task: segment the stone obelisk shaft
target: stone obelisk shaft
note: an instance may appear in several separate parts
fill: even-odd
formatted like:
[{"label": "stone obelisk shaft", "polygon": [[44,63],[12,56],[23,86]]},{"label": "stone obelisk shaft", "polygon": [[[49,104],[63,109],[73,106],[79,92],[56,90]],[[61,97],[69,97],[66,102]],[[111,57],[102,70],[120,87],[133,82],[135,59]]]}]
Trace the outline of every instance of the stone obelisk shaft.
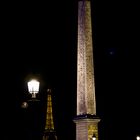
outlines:
[{"label": "stone obelisk shaft", "polygon": [[86,114],[92,114],[96,115],[96,108],[95,91],[94,72],[93,53],[92,31],[91,20],[91,14],[90,1],[79,1],[78,14],[78,51],[77,57],[78,55],[77,66],[77,115]]},{"label": "stone obelisk shaft", "polygon": [[93,135],[97,136],[96,137],[96,140],[98,140],[98,123],[100,120],[96,115],[96,105],[95,90],[94,71],[93,51],[92,32],[91,9],[91,5],[90,1],[86,0],[84,0],[78,2],[78,39],[77,58],[77,117],[73,120],[76,124],[76,140],[91,140]]}]

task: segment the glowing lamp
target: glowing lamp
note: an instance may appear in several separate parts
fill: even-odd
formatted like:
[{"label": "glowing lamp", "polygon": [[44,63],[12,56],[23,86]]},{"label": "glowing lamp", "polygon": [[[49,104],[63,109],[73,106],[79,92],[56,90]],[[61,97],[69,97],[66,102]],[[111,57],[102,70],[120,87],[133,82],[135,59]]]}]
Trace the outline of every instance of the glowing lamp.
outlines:
[{"label": "glowing lamp", "polygon": [[36,95],[39,91],[39,85],[40,85],[39,81],[38,81],[34,79],[33,79],[27,83],[28,87],[28,90],[29,92],[32,96],[32,98],[36,98]]},{"label": "glowing lamp", "polygon": [[137,136],[136,139],[139,140],[140,140],[140,136]]},{"label": "glowing lamp", "polygon": [[96,140],[96,135],[94,134],[93,133],[92,140]]}]

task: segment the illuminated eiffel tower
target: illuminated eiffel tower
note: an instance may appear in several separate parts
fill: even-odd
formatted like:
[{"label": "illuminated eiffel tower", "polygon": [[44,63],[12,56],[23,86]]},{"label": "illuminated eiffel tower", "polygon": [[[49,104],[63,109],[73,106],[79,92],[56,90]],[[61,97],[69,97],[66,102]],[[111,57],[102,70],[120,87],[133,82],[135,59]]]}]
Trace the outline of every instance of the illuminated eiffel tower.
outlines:
[{"label": "illuminated eiffel tower", "polygon": [[46,120],[45,129],[43,137],[43,140],[57,140],[56,132],[54,128],[53,114],[52,109],[52,94],[51,89],[48,89],[47,92],[48,93],[47,96],[47,105]]}]

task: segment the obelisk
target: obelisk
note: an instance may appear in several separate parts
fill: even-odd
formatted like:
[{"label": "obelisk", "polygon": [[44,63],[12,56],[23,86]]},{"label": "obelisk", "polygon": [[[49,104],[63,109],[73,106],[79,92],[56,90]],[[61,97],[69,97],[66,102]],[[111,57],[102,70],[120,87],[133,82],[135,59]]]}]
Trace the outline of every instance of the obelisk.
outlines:
[{"label": "obelisk", "polygon": [[92,135],[96,136],[96,140],[98,140],[98,122],[101,120],[97,117],[96,112],[96,104],[95,89],[94,70],[93,51],[93,45],[92,32],[91,3],[89,0],[81,0],[83,1],[78,1],[78,35],[77,62],[77,115],[74,121],[76,124],[76,140],[92,140]]}]

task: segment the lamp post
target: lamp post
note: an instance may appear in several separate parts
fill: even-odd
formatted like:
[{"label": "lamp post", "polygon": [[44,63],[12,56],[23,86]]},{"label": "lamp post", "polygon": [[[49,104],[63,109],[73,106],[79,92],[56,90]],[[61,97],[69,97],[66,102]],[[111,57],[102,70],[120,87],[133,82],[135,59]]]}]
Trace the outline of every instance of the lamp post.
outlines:
[{"label": "lamp post", "polygon": [[93,133],[92,140],[96,140],[96,135],[94,134]]},{"label": "lamp post", "polygon": [[36,97],[39,92],[40,85],[40,81],[39,83],[38,79],[33,79],[35,78],[31,79],[28,81],[27,82],[28,93],[31,94],[31,99],[28,100],[28,110],[27,110],[28,112],[27,117],[28,125],[28,129],[27,136],[31,139],[39,139],[40,135],[40,126],[38,122],[37,124],[38,120],[38,119],[42,118],[40,116],[41,113],[40,112],[40,102],[41,104],[40,100],[36,99],[38,98]]},{"label": "lamp post", "polygon": [[140,136],[138,136],[137,135],[136,140],[140,140]]},{"label": "lamp post", "polygon": [[32,98],[36,98],[36,95],[39,91],[39,85],[40,85],[39,81],[35,80],[37,79],[33,79],[31,80],[27,83],[28,87],[28,90],[29,92],[32,96]]}]

